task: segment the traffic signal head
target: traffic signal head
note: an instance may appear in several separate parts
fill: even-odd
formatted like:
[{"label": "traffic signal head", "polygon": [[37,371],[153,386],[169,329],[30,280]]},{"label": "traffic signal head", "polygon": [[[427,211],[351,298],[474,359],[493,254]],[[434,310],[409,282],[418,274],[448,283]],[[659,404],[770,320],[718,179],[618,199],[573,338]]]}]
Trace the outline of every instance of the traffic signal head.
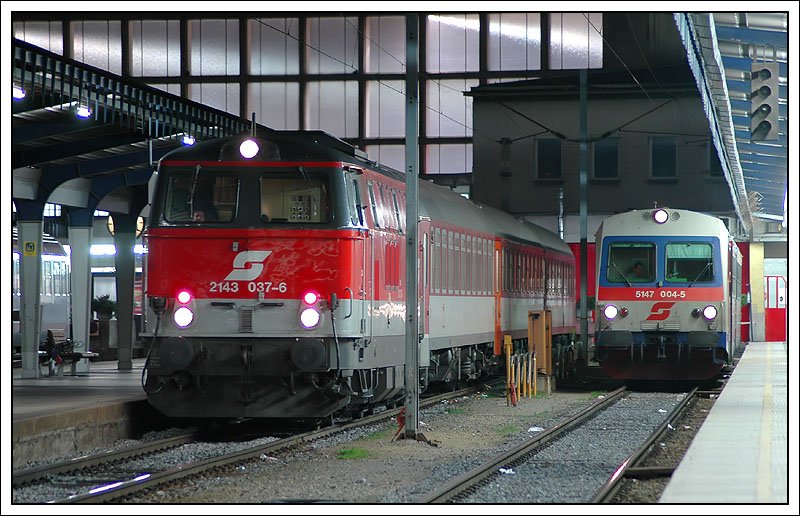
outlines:
[{"label": "traffic signal head", "polygon": [[778,63],[774,62],[753,62],[751,66],[750,122],[751,136],[751,141],[777,140],[779,128],[778,123],[779,72]]}]

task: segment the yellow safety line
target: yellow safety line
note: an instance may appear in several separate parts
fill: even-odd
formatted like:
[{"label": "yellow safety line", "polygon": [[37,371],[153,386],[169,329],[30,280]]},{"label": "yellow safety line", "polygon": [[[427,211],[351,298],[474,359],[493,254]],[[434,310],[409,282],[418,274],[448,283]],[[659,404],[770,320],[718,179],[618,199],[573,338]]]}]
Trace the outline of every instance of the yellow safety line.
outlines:
[{"label": "yellow safety line", "polygon": [[771,502],[771,464],[772,438],[771,434],[772,424],[772,406],[773,402],[772,395],[771,364],[771,346],[767,344],[766,370],[762,406],[762,419],[758,466],[757,497],[759,502]]}]

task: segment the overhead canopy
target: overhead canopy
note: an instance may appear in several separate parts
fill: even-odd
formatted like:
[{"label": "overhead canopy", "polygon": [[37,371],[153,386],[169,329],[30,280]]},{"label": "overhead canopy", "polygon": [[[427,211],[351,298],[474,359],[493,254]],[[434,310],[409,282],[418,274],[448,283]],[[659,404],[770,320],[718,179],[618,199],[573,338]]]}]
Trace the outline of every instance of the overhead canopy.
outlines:
[{"label": "overhead canopy", "polygon": [[[788,12],[762,13],[676,13],[675,19],[687,50],[687,55],[703,98],[713,138],[722,162],[740,218],[748,229],[752,227],[753,216],[781,221],[786,219],[786,198],[788,174],[787,150],[788,108]],[[779,74],[777,130],[773,137],[761,140],[753,139],[751,131],[751,93],[753,86],[751,79],[752,66],[754,62],[776,63]]]}]

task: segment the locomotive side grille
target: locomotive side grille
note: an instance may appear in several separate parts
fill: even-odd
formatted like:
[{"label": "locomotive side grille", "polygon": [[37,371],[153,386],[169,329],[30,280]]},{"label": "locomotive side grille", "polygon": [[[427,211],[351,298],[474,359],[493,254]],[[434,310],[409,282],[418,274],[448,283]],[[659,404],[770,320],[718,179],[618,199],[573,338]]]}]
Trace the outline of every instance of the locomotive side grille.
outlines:
[{"label": "locomotive side grille", "polygon": [[252,333],[253,307],[244,306],[240,308],[240,332],[247,333]]}]

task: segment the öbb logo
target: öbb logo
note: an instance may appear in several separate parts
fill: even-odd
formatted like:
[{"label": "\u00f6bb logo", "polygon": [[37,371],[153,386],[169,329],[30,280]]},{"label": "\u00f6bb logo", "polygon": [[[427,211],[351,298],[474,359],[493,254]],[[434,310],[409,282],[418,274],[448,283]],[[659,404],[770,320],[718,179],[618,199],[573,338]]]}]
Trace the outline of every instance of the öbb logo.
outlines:
[{"label": "\u00f6bb logo", "polygon": [[652,305],[651,310],[651,314],[645,320],[658,320],[656,321],[664,320],[670,315],[670,311],[671,307],[676,303],[674,302],[657,302]]},{"label": "\u00f6bb logo", "polygon": [[[253,281],[260,275],[264,267],[263,263],[273,251],[244,251],[237,254],[233,262],[234,269],[227,275],[224,281]],[[247,264],[251,264],[249,268],[246,268]]]}]

